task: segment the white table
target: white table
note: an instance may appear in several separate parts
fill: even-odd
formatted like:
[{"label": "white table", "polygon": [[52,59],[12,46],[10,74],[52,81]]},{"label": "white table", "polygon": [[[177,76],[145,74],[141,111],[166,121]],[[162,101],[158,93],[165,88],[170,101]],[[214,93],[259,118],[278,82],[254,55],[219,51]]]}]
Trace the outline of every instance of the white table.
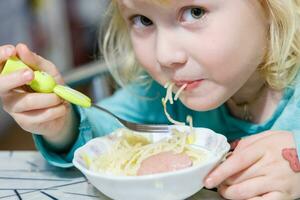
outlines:
[{"label": "white table", "polygon": [[[74,168],[68,169],[62,169],[51,166],[42,158],[38,152],[32,151],[0,151],[0,200],[21,200],[19,199],[28,200],[64,200],[62,199],[70,200],[70,199],[74,200],[78,199],[83,200],[90,200],[94,199],[109,200],[109,198],[105,196],[94,188],[78,170]],[[221,199],[217,193],[203,189],[198,193],[187,200],[198,200],[202,199],[209,200],[219,200]]]}]

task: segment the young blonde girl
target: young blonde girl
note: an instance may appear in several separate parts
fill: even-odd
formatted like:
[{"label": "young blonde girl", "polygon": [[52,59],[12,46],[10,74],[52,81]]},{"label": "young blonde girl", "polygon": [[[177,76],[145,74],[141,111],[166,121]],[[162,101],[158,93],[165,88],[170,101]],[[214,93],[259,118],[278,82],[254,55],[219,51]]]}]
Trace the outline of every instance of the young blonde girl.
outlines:
[{"label": "young blonde girl", "polygon": [[[167,123],[161,104],[161,97],[165,95],[165,89],[161,86],[169,82],[174,83],[174,93],[183,85],[186,86],[180,97],[168,110],[177,121],[184,121],[187,114],[192,115],[195,126],[207,127],[225,135],[230,142],[240,140],[230,157],[210,173],[204,182],[207,188],[218,187],[219,194],[228,199],[293,199],[300,198],[299,184],[300,180],[297,157],[288,157],[300,149],[300,124],[298,120],[300,115],[299,88],[300,40],[300,0],[274,0],[256,1],[233,0],[229,1],[213,0],[180,1],[176,0],[112,0],[108,12],[108,27],[104,38],[103,47],[104,56],[115,78],[124,88],[111,97],[99,103],[121,117],[141,123]],[[56,166],[69,167],[75,149],[94,137],[105,135],[114,130],[113,121],[102,113],[89,109],[84,109],[64,103],[55,94],[40,94],[24,92],[16,92],[14,89],[32,80],[32,71],[28,70],[0,77],[0,92],[4,108],[25,130],[35,133],[34,137],[37,147],[48,161]],[[3,64],[10,55],[16,55],[34,69],[39,68],[55,76],[57,81],[63,83],[62,79],[53,64],[31,52],[25,45],[20,44],[15,46],[1,46],[1,60]],[[137,98],[143,95],[150,98]],[[132,90],[137,94],[132,96]]]}]

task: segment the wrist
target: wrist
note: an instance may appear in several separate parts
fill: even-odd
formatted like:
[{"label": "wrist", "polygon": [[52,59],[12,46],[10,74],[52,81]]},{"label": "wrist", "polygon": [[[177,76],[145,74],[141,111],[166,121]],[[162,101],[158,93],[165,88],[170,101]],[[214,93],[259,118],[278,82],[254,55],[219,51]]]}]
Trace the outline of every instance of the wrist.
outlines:
[{"label": "wrist", "polygon": [[60,131],[57,133],[49,135],[43,135],[43,137],[45,141],[47,146],[51,149],[59,152],[66,151],[73,143],[76,138],[77,133],[76,129],[77,119],[73,109],[69,109],[69,111],[65,118],[66,119],[61,119],[65,121],[64,124],[65,124],[61,131]]}]

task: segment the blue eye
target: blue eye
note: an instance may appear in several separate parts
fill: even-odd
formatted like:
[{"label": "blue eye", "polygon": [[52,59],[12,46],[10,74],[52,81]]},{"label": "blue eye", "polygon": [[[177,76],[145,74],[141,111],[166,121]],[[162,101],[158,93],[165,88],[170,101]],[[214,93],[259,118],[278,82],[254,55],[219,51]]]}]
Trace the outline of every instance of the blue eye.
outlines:
[{"label": "blue eye", "polygon": [[153,23],[150,19],[146,17],[141,15],[136,15],[138,16],[134,16],[132,19],[132,22],[134,26],[141,27],[145,27],[153,25]]},{"label": "blue eye", "polygon": [[182,17],[183,21],[192,22],[201,18],[206,14],[206,10],[202,8],[198,7],[195,7],[191,8],[185,9],[182,15]]}]

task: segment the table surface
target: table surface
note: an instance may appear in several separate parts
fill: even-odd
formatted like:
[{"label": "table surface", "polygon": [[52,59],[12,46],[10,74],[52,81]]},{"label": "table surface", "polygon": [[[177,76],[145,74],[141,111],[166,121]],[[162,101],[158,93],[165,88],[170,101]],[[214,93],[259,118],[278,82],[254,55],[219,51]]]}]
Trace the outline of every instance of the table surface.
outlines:
[{"label": "table surface", "polygon": [[[19,199],[28,200],[35,200],[33,199],[42,200],[55,200],[70,199],[91,200],[93,199],[108,200],[110,199],[104,195],[91,185],[83,175],[75,168],[66,169],[62,169],[51,166],[46,162],[38,152],[34,151],[0,151],[0,200],[21,200]],[[203,199],[208,200],[221,200],[218,193],[203,189],[187,200],[199,200]]]}]

